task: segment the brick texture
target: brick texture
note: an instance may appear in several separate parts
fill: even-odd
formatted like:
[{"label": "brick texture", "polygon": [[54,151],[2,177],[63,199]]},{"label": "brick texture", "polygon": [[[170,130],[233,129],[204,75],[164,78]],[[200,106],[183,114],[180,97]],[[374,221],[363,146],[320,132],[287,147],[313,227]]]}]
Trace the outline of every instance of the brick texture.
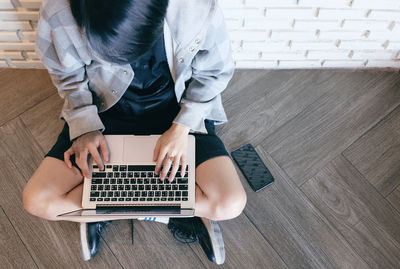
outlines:
[{"label": "brick texture", "polygon": [[[224,11],[225,18],[232,42],[236,67],[241,68],[270,68],[274,69],[303,68],[400,68],[400,0],[236,0],[218,0]],[[0,67],[29,68],[43,68],[34,51],[36,27],[41,0],[0,0]]]}]

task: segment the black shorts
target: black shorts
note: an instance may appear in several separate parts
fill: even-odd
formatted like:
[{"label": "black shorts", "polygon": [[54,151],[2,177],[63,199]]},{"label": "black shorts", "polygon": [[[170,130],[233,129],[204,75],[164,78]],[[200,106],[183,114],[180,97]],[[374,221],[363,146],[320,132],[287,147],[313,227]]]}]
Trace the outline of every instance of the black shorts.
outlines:
[{"label": "black shorts", "polygon": [[[230,156],[220,138],[216,135],[215,130],[214,121],[205,119],[205,123],[208,134],[193,134],[195,137],[195,163],[196,167],[200,164],[214,157],[221,156]],[[45,156],[53,157],[58,159],[64,161],[64,152],[72,146],[69,136],[69,129],[67,124],[65,123],[64,127],[61,132],[56,142],[49,152]],[[116,121],[110,120],[108,123],[107,117],[102,117],[103,123],[106,127],[106,130],[102,134],[127,134],[126,129],[122,130],[120,129],[127,125],[123,125],[115,124]],[[72,157],[71,160],[72,164],[79,169],[75,162],[74,157]],[[142,134],[141,132],[137,133],[131,130],[130,134]],[[153,134],[162,134],[162,132],[152,133]],[[168,128],[168,125],[164,129],[165,132]]]}]

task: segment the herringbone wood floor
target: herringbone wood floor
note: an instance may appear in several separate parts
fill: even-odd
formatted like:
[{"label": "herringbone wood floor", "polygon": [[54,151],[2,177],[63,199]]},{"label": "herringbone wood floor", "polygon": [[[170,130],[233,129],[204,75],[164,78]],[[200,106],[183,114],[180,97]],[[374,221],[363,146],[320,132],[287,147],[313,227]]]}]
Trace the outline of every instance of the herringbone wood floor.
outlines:
[{"label": "herringbone wood floor", "polygon": [[[247,142],[253,144],[275,177],[276,183],[258,193],[253,193],[238,170],[248,195],[248,203],[242,215],[235,219],[221,222],[226,250],[226,261],[222,268],[400,268],[400,76],[394,72],[372,71],[336,71],[300,70],[296,71],[238,70],[222,97],[229,122],[215,128],[229,151]],[[63,123],[58,117],[62,103],[45,70],[18,70],[2,69],[0,76],[0,268],[217,268],[204,255],[199,244],[183,245],[173,240],[164,224],[135,221],[135,245],[131,245],[129,221],[115,221],[107,228],[99,254],[89,262],[83,262],[80,255],[78,228],[77,223],[45,221],[27,214],[22,208],[21,195],[24,186],[56,139]]]}]

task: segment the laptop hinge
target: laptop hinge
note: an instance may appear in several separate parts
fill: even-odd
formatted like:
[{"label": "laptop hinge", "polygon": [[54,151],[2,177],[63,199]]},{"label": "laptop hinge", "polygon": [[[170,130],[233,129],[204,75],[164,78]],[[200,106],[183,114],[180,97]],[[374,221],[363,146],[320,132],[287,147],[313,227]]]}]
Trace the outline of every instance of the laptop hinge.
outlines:
[{"label": "laptop hinge", "polygon": [[181,206],[179,205],[174,204],[158,205],[152,205],[147,204],[143,205],[97,205],[96,208],[96,213],[108,214],[115,213],[145,213],[147,212],[152,214],[156,213],[160,213],[161,214],[166,213],[179,214],[181,211]]}]

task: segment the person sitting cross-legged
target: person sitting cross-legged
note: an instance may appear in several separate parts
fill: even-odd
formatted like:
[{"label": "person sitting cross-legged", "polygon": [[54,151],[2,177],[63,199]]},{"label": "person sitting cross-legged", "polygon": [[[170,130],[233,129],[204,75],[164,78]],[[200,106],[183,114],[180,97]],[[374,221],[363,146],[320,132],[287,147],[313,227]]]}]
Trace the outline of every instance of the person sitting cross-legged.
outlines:
[{"label": "person sitting cross-legged", "polygon": [[[59,94],[65,100],[60,117],[66,122],[56,142],[28,182],[23,192],[23,206],[30,214],[49,220],[64,220],[57,215],[82,208],[83,177],[91,177],[88,161],[90,155],[101,170],[109,160],[110,153],[104,135],[115,134],[161,134],[154,149],[155,173],[166,180],[167,172],[171,169],[169,180],[173,179],[180,165],[185,168],[189,133],[194,134],[196,140],[195,195],[195,216],[190,218],[156,218],[167,225],[174,237],[183,242],[199,241],[208,258],[218,264],[224,263],[225,253],[221,231],[217,221],[235,218],[243,211],[246,203],[246,195],[230,156],[221,140],[215,132],[215,125],[228,122],[221,100],[221,94],[234,74],[234,66],[230,44],[222,12],[216,0],[53,0],[44,0],[41,7],[37,32],[36,51],[48,71]],[[100,217],[96,219],[80,219],[82,242],[87,259],[97,254],[100,236],[110,222]]]}]

